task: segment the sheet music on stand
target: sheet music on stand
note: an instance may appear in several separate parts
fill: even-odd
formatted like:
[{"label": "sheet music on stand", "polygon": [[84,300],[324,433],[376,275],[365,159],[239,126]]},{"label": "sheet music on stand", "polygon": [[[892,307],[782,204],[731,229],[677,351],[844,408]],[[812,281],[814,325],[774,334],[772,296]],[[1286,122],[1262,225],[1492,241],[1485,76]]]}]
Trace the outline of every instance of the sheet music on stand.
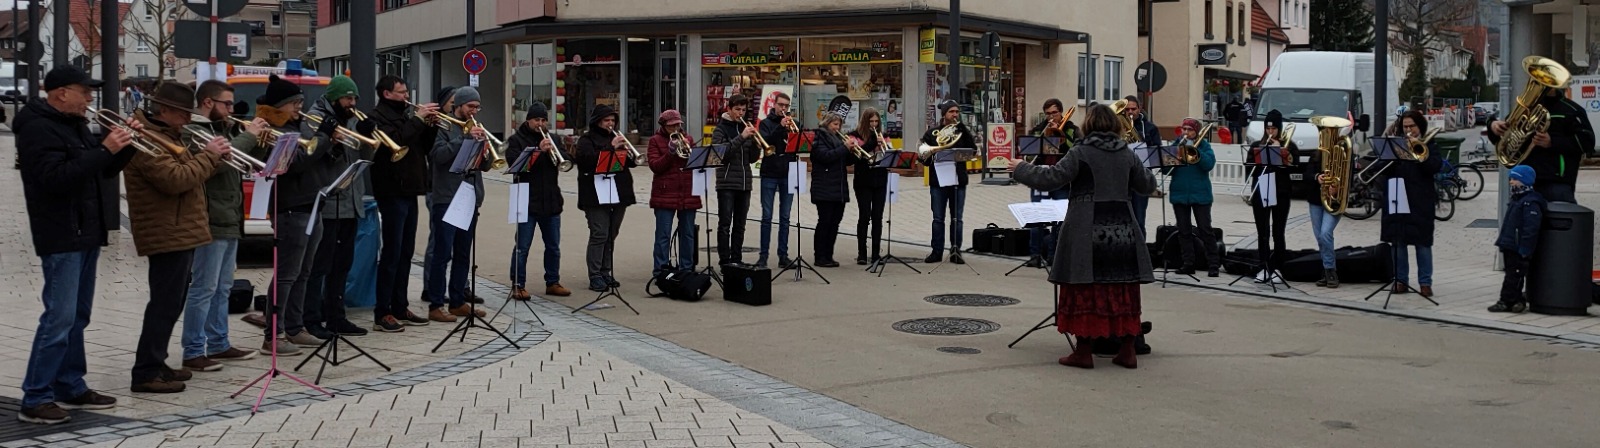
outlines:
[{"label": "sheet music on stand", "polygon": [[796,161],[788,162],[787,194],[805,195],[809,193],[809,184],[807,181],[806,165],[798,160]]},{"label": "sheet music on stand", "polygon": [[1019,223],[1019,227],[1025,227],[1031,224],[1045,224],[1064,220],[1068,209],[1069,200],[1046,200],[1038,202],[1027,202],[1007,204],[1010,210]]},{"label": "sheet music on stand", "polygon": [[1387,214],[1399,215],[1411,213],[1405,179],[1400,177],[1397,177],[1388,179]]},{"label": "sheet music on stand", "polygon": [[531,193],[531,183],[509,183],[508,208],[507,224],[519,224],[529,222],[529,201]]},{"label": "sheet music on stand", "polygon": [[1409,151],[1409,143],[1405,137],[1372,137],[1370,140],[1372,149],[1378,160],[1387,161],[1397,161],[1408,162],[1413,160],[1400,157],[1399,154],[1402,151]]},{"label": "sheet music on stand", "polygon": [[530,171],[533,164],[537,162],[541,153],[537,147],[529,147],[524,149],[512,163],[508,165],[505,174],[518,174]]},{"label": "sheet music on stand", "polygon": [[695,170],[705,168],[715,168],[726,166],[724,159],[727,148],[727,144],[716,144],[716,145],[696,147],[692,148],[686,163],[686,170]]},{"label": "sheet music on stand", "polygon": [[471,138],[465,138],[450,168],[451,173],[461,174],[477,170],[480,157],[480,142]]},{"label": "sheet music on stand", "polygon": [[1265,145],[1258,147],[1246,149],[1247,152],[1244,165],[1251,166],[1287,166],[1287,162],[1284,157],[1282,146],[1272,145]]},{"label": "sheet music on stand", "polygon": [[1135,154],[1146,168],[1153,169],[1184,166],[1184,165],[1178,157],[1178,146],[1149,146],[1141,142],[1130,144],[1130,148]]},{"label": "sheet music on stand", "polygon": [[301,151],[299,147],[299,133],[285,133],[274,143],[273,148],[265,162],[264,174],[268,178],[273,178],[286,172],[294,157]]},{"label": "sheet music on stand", "polygon": [[891,169],[907,169],[913,167],[915,163],[917,154],[914,152],[897,150],[891,151],[884,151],[878,160],[874,162],[876,168]]},{"label": "sheet music on stand", "polygon": [[933,171],[940,185],[955,185],[959,183],[957,176],[964,173],[957,170],[965,171],[964,160],[970,160],[971,156],[976,153],[974,149],[947,149],[933,153]]},{"label": "sheet music on stand", "polygon": [[897,203],[898,201],[900,176],[891,174],[887,176],[887,181],[885,193],[886,199],[886,203]]},{"label": "sheet music on stand", "polygon": [[[319,190],[311,214],[311,220],[320,219],[320,207],[323,200],[347,189],[352,185],[372,162],[367,160],[358,160],[346,168],[333,182]],[[316,226],[312,225],[306,227],[306,235],[312,234]]]}]

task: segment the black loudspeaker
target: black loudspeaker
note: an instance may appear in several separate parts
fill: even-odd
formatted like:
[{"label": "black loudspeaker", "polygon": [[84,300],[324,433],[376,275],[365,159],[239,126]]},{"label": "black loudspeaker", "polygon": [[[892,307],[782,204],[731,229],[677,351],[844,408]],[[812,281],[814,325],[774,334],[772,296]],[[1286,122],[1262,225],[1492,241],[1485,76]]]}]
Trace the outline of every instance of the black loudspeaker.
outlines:
[{"label": "black loudspeaker", "polygon": [[993,252],[996,250],[993,242],[994,238],[1004,230],[994,223],[989,223],[984,227],[972,230],[971,247],[971,252]]},{"label": "black loudspeaker", "polygon": [[763,306],[772,304],[771,293],[771,273],[769,269],[739,264],[722,265],[724,281],[724,292],[725,300],[754,306]]},{"label": "black loudspeaker", "polygon": [[235,279],[230,291],[229,300],[229,314],[235,314],[247,312],[251,307],[254,294],[253,286],[249,280],[245,279]]}]

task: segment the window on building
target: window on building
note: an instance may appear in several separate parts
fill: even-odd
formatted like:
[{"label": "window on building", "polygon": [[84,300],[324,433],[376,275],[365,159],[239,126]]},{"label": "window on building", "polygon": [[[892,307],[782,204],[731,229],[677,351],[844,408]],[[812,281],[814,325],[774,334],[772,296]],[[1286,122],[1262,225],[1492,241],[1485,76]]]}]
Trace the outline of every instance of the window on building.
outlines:
[{"label": "window on building", "polygon": [[137,64],[136,67],[136,72],[137,76],[142,77],[149,77],[149,66],[145,64]]},{"label": "window on building", "polygon": [[271,14],[271,18],[270,22],[272,27],[278,27],[282,25],[282,18],[281,13],[277,11],[273,11]]},{"label": "window on building", "polygon": [[1137,16],[1138,24],[1138,30],[1139,36],[1149,36],[1149,9],[1152,5],[1151,0],[1140,0],[1139,3]]},{"label": "window on building", "polygon": [[[1093,98],[1093,87],[1088,81],[1088,73],[1095,65],[1099,56],[1087,54],[1080,54],[1078,60],[1078,97],[1081,101],[1086,102]],[[1107,79],[1107,74],[1100,73],[1095,76],[1096,79],[1101,80]]]},{"label": "window on building", "polygon": [[406,0],[383,0],[382,4],[383,6],[383,10],[386,11],[400,8],[406,4]]},{"label": "window on building", "polygon": [[274,60],[281,60],[283,56],[283,52],[278,50],[269,50],[268,53],[268,58]]},{"label": "window on building", "polygon": [[176,76],[176,68],[168,68],[167,70],[166,77],[169,78],[175,78]]},{"label": "window on building", "polygon": [[136,45],[135,52],[140,53],[150,53],[151,51],[149,45],[144,41],[140,40]]},{"label": "window on building", "polygon": [[154,16],[154,12],[149,9],[148,5],[146,5],[143,15],[143,20],[147,22],[154,21],[155,17]]},{"label": "window on building", "polygon": [[1214,35],[1213,31],[1214,27],[1213,23],[1214,21],[1213,12],[1214,8],[1214,4],[1213,0],[1205,0],[1204,5],[1204,23],[1205,39],[1209,40],[1214,39]]},{"label": "window on building", "polygon": [[1232,2],[1228,2],[1225,6],[1226,9],[1225,14],[1225,27],[1224,40],[1228,43],[1233,43],[1234,39],[1234,20],[1233,22],[1234,14],[1233,15],[1234,8]]},{"label": "window on building", "polygon": [[1112,57],[1108,56],[1104,58],[1104,71],[1096,77],[1103,80],[1103,93],[1102,98],[1105,100],[1114,100],[1122,97],[1121,84],[1123,59],[1119,57]]},{"label": "window on building", "polygon": [[333,0],[332,4],[334,20],[335,23],[349,21],[350,17],[351,7],[350,0]]},{"label": "window on building", "polygon": [[1239,3],[1236,10],[1238,27],[1236,31],[1237,35],[1236,43],[1240,46],[1246,46],[1249,27],[1249,22],[1246,21],[1246,13],[1247,9],[1244,3]]}]

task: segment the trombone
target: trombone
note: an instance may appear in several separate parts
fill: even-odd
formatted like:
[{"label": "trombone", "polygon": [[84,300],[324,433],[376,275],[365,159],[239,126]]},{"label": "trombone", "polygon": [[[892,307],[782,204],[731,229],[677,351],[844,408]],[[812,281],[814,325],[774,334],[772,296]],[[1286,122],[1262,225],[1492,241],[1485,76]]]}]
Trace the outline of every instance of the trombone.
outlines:
[{"label": "trombone", "polygon": [[[396,162],[403,158],[410,148],[400,146],[394,141],[383,130],[374,128],[372,138],[382,145],[381,146],[387,148],[392,152],[391,161]],[[351,109],[357,119],[361,121],[369,120],[367,115],[356,109]]]},{"label": "trombone", "polygon": [[[236,148],[231,148],[231,152],[223,161],[231,167],[243,174],[248,176],[265,170],[265,164]],[[204,148],[217,136],[206,127],[198,124],[190,124],[183,128],[191,134],[190,141],[198,147]]]},{"label": "trombone", "polygon": [[[361,135],[357,132],[340,125],[336,127],[335,136],[339,142],[353,149],[359,149],[361,145],[365,145],[376,148],[381,144],[377,139]],[[301,112],[300,115],[305,119],[309,121],[315,126],[320,126],[325,118]]]},{"label": "trombone", "polygon": [[1215,127],[1216,123],[1207,123],[1199,131],[1196,139],[1191,140],[1186,135],[1178,146],[1179,158],[1182,163],[1189,165],[1197,164],[1201,158],[1198,152],[1198,145],[1201,139],[1205,139]]},{"label": "trombone", "polygon": [[[1395,153],[1394,158],[1405,161],[1420,162],[1425,161],[1429,156],[1428,144],[1443,128],[1434,128],[1427,130],[1421,138],[1406,136],[1407,144],[1407,150],[1392,149]],[[1363,169],[1357,176],[1357,180],[1365,184],[1377,179],[1382,173],[1396,162],[1390,161],[1369,175],[1368,173],[1376,166],[1378,161],[1377,161]],[[1390,128],[1389,135],[1393,136],[1393,131],[1400,127],[1397,125]]]},{"label": "trombone", "polygon": [[1066,110],[1063,114],[1061,121],[1053,126],[1047,124],[1042,133],[1045,136],[1049,136],[1051,131],[1064,138],[1068,137],[1064,128],[1076,111],[1076,106],[1072,106]]},{"label": "trombone", "polygon": [[116,113],[107,109],[87,109],[88,116],[93,117],[96,123],[108,130],[121,128],[131,135],[130,145],[142,152],[154,157],[185,153],[185,148],[181,145],[156,132],[145,130],[135,130],[126,125],[126,120]]},{"label": "trombone", "polygon": [[552,162],[556,164],[559,170],[563,172],[569,171],[575,167],[575,163],[567,159],[561,151],[555,140],[553,140],[544,128],[540,128],[539,132],[544,139],[551,142],[553,149],[550,155]]}]

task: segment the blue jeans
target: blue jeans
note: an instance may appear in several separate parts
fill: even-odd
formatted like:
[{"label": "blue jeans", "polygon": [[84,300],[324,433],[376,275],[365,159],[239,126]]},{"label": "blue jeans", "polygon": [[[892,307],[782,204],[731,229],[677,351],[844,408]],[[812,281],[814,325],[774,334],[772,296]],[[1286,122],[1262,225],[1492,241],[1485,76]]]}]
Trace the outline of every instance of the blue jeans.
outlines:
[{"label": "blue jeans", "polygon": [[1340,215],[1330,213],[1319,203],[1312,203],[1310,207],[1309,217],[1319,249],[1323,269],[1336,269],[1336,264],[1334,240],[1334,232],[1341,219]]},{"label": "blue jeans", "polygon": [[1394,247],[1399,252],[1395,255],[1396,267],[1396,281],[1409,284],[1409,260],[1408,247],[1416,247],[1417,261],[1418,286],[1431,286],[1432,282],[1433,267],[1432,246],[1402,246]]},{"label": "blue jeans", "polygon": [[779,214],[777,251],[780,259],[788,259],[788,241],[790,217],[794,196],[786,190],[787,179],[776,179],[762,178],[760,202],[762,209],[762,222],[760,252],[760,260],[766,260],[769,251],[771,239],[775,196],[781,198]]},{"label": "blue jeans", "polygon": [[[1059,234],[1060,225],[1055,223],[1042,227],[1036,227],[1030,228],[1030,255],[1047,257],[1047,259],[1053,256],[1057,238]],[[1043,192],[1035,190],[1030,190],[1030,202],[1039,202],[1046,199],[1059,200],[1068,198],[1070,192],[1064,188],[1053,191]]]},{"label": "blue jeans", "polygon": [[186,360],[219,353],[231,348],[228,337],[228,314],[229,302],[236,264],[236,257],[239,239],[223,238],[195,249],[187,298],[183,314],[183,326],[181,335],[182,357]]},{"label": "blue jeans", "polygon": [[966,192],[966,186],[956,186],[934,187],[930,189],[932,213],[933,217],[931,243],[933,255],[943,255],[945,247],[945,237],[946,217],[950,216],[949,238],[953,251],[960,251],[962,241],[964,207]]},{"label": "blue jeans", "polygon": [[[655,231],[652,273],[658,272],[662,267],[670,265],[679,268],[692,268],[695,264],[696,237],[693,221],[697,211],[693,209],[678,210],[666,209],[653,209],[655,217]],[[677,230],[678,256],[676,264],[671,263],[671,241],[673,234],[673,223],[675,217],[677,222]]]},{"label": "blue jeans", "polygon": [[1146,211],[1150,200],[1149,196],[1134,193],[1131,197],[1131,202],[1137,223],[1141,232],[1147,232],[1145,225],[1146,221]]},{"label": "blue jeans", "polygon": [[[466,297],[469,278],[471,274],[471,252],[477,222],[476,215],[466,231],[443,221],[450,204],[436,204],[430,209],[433,225],[431,237],[435,248],[435,254],[427,262],[428,277],[426,290],[430,304],[430,310],[446,306],[453,308],[463,305]],[[449,269],[448,274],[448,286],[446,268],[448,264]]]},{"label": "blue jeans", "polygon": [[62,253],[41,256],[41,267],[44,274],[44,283],[41,299],[45,309],[34,337],[22,387],[23,395],[22,407],[27,408],[77,397],[90,390],[84,380],[87,369],[83,332],[90,320],[95,288],[96,272],[100,249],[96,248],[87,251]]},{"label": "blue jeans", "polygon": [[544,248],[543,256],[544,278],[546,286],[557,284],[560,279],[560,230],[561,222],[559,214],[545,215],[529,214],[529,222],[517,224],[516,243],[511,262],[510,275],[514,286],[526,287],[527,260],[535,230],[539,230]]}]

